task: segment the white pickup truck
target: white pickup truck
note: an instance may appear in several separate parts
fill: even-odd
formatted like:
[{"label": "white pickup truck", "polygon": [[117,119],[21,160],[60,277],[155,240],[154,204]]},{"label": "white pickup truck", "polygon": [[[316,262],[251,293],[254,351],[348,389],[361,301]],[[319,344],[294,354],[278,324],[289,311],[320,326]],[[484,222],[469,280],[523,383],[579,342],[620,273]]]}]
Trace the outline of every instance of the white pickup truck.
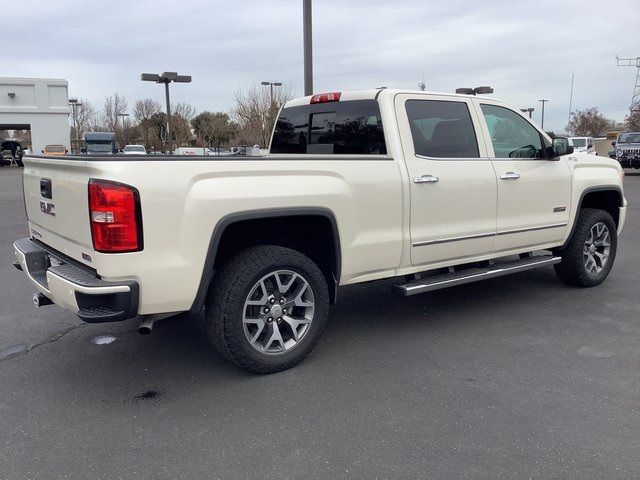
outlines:
[{"label": "white pickup truck", "polygon": [[202,312],[213,344],[224,356],[252,372],[267,373],[289,368],[304,358],[318,341],[340,286],[397,277],[393,291],[406,296],[553,264],[559,277],[568,284],[587,287],[602,283],[612,268],[626,212],[622,171],[617,161],[588,154],[575,154],[565,138],[552,140],[519,111],[491,98],[383,89],[314,95],[287,102],[279,113],[268,157],[142,157],[106,156],[24,157],[24,193],[30,236],[15,242],[16,267],[26,273],[33,285],[36,306],[52,302],[77,314],[85,322],[106,322],[137,318],[148,332],[155,320],[183,312]]}]

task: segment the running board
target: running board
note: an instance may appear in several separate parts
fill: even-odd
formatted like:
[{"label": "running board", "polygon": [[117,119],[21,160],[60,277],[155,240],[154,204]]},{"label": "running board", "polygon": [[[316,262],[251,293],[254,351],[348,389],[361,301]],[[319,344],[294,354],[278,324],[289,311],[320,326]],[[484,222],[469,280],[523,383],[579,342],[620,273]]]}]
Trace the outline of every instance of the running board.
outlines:
[{"label": "running board", "polygon": [[562,262],[560,257],[545,255],[543,256],[535,256],[523,258],[515,261],[494,264],[484,268],[473,268],[455,272],[433,275],[403,284],[392,286],[393,292],[402,296],[409,296],[450,287],[492,278],[555,264]]}]

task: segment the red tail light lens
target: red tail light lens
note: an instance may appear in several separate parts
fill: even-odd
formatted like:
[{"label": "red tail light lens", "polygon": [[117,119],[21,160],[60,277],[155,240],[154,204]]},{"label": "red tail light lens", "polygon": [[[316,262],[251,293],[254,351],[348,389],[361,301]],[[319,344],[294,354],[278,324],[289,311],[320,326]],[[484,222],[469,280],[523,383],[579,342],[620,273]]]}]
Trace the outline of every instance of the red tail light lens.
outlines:
[{"label": "red tail light lens", "polygon": [[341,96],[341,92],[334,92],[330,93],[325,93],[321,94],[313,95],[310,100],[310,104],[321,103],[325,103],[330,102],[339,101]]},{"label": "red tail light lens", "polygon": [[108,253],[117,253],[130,252],[142,250],[142,230],[139,199],[137,189],[126,185],[100,180],[89,180],[89,208],[91,229],[94,249],[99,252]]}]

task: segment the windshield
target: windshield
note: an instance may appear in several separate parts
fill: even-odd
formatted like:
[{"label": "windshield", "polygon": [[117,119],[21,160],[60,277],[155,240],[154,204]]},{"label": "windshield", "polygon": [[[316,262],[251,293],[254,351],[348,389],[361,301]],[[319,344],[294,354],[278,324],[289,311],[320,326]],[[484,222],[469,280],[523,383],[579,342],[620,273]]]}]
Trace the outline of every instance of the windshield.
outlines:
[{"label": "windshield", "polygon": [[143,146],[135,145],[129,145],[124,148],[125,153],[126,152],[146,152],[145,148]]},{"label": "windshield", "polygon": [[65,150],[64,146],[60,145],[48,145],[45,147],[45,151],[55,153],[63,153],[66,151]]},{"label": "windshield", "polygon": [[91,141],[86,144],[87,151],[94,152],[103,153],[107,153],[107,152],[111,153],[113,147],[111,141]]},{"label": "windshield", "polygon": [[586,145],[586,139],[580,138],[572,138],[571,141],[574,147],[585,147]]},{"label": "windshield", "polygon": [[640,133],[633,133],[629,134],[621,134],[618,138],[617,143],[621,144],[630,143],[640,143]]}]

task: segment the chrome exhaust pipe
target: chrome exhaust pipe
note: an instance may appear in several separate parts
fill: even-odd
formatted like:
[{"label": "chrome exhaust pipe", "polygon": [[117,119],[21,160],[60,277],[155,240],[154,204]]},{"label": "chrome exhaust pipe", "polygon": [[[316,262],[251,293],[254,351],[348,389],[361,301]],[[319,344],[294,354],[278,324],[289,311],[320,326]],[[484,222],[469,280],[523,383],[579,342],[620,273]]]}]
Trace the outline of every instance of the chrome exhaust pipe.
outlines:
[{"label": "chrome exhaust pipe", "polygon": [[144,316],[142,318],[139,325],[138,332],[142,335],[147,335],[151,333],[154,325],[157,321],[165,319],[180,313],[179,311],[174,313],[152,314]]},{"label": "chrome exhaust pipe", "polygon": [[34,293],[33,296],[33,303],[35,307],[35,308],[39,308],[43,306],[50,305],[54,303],[53,301],[41,293]]},{"label": "chrome exhaust pipe", "polygon": [[148,315],[150,316],[145,316],[140,323],[139,326],[138,330],[139,334],[143,335],[147,335],[151,333],[153,328],[153,326],[156,320],[156,317],[152,315]]}]

